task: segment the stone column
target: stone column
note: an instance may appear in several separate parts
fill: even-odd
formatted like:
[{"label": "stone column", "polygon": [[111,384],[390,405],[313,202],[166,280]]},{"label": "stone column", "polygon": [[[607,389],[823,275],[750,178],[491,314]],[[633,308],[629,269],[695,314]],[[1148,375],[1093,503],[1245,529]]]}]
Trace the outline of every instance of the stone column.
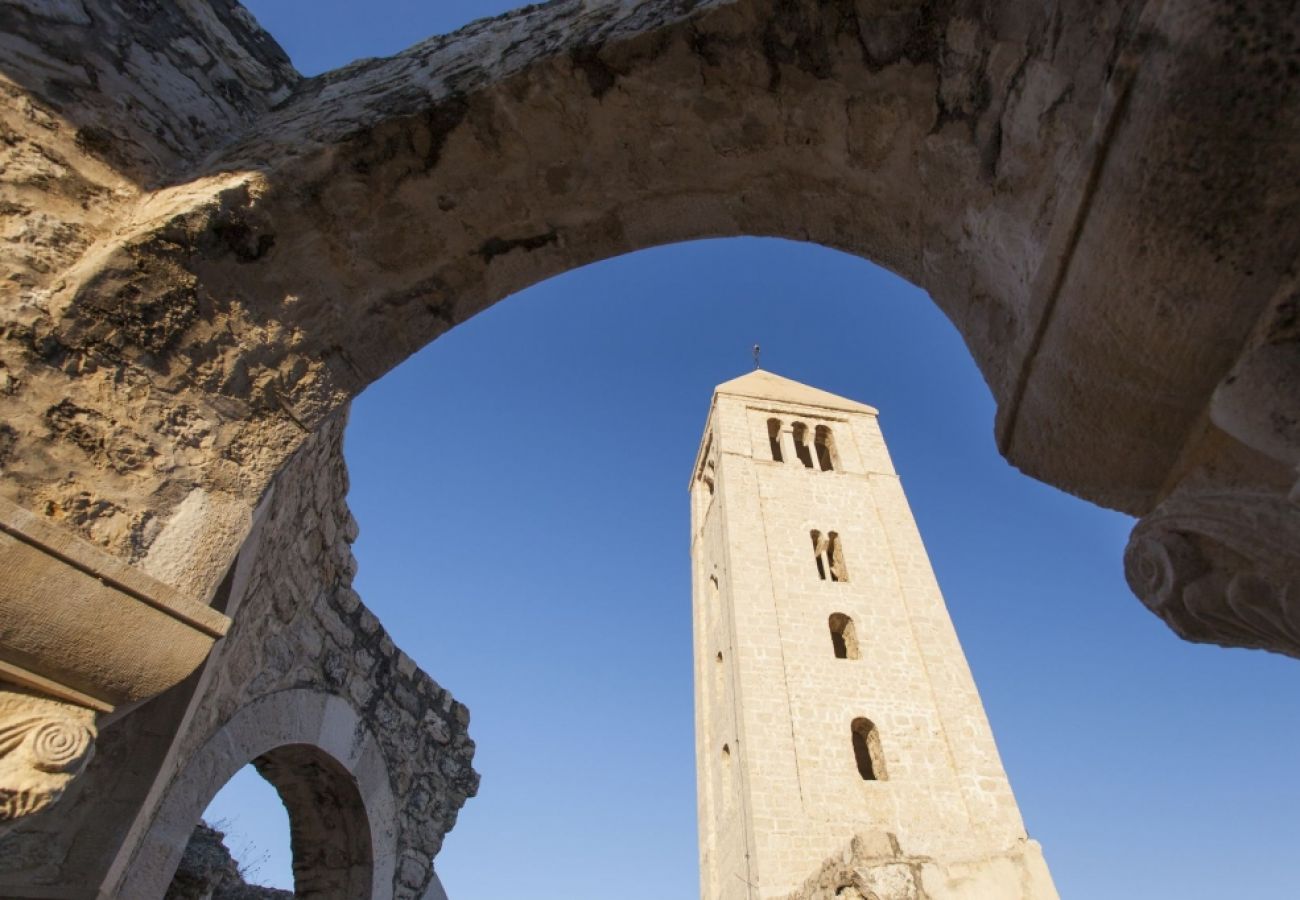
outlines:
[{"label": "stone column", "polygon": [[793,434],[793,424],[783,423],[780,435],[780,439],[783,458],[785,462],[790,463],[801,464],[797,451],[796,445]]}]

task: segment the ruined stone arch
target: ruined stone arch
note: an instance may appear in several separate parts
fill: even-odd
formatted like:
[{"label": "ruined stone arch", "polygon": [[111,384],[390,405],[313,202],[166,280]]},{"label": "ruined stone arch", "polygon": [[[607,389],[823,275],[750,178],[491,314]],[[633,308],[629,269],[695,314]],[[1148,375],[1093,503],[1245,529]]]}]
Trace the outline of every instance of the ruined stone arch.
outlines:
[{"label": "ruined stone arch", "polygon": [[[1140,516],[1124,558],[1128,582],[1143,602],[1184,638],[1300,655],[1300,521],[1294,501],[1300,453],[1300,338],[1295,315],[1299,164],[1293,68],[1296,24],[1220,0],[946,3],[881,0],[567,0],[530,7],[311,79],[301,78],[278,47],[230,0],[159,5],[144,31],[128,3],[82,0],[74,4],[7,4],[0,24],[25,50],[2,55],[0,206],[18,223],[0,248],[4,274],[0,321],[0,514],[35,588],[0,582],[0,616],[23,625],[0,642],[0,657],[23,683],[91,713],[131,708],[185,677],[227,624],[194,609],[214,598],[277,472],[363,388],[450,328],[524,286],[601,258],[689,238],[755,234],[815,242],[880,263],[927,292],[958,329],[997,401],[997,447],[1020,470],[1090,501]],[[160,612],[196,649],[184,665],[160,672],[64,671],[40,644],[61,589],[71,579],[92,599],[64,642],[97,660],[96,618],[114,605]]]},{"label": "ruined stone arch", "polygon": [[[381,900],[393,896],[397,807],[381,749],[350,705],[340,698],[312,690],[282,690],[243,707],[195,753],[187,765],[164,786],[157,810],[147,823],[135,823],[141,833],[134,853],[118,860],[103,889],[111,896],[163,897],[191,832],[213,797],[237,771],[250,762],[275,787],[289,814],[296,895],[324,900]],[[428,896],[435,899],[441,890],[435,877]]]},{"label": "ruined stone arch", "polygon": [[[12,265],[26,298],[9,323],[13,393],[0,398],[7,420],[34,423],[7,436],[6,497],[77,520],[79,532],[197,598],[209,598],[247,529],[249,512],[294,448],[334,410],[436,336],[520,288],[588,262],[668,242],[729,235],[775,236],[824,244],[874,261],[924,289],[958,328],[998,403],[996,434],[1001,452],[1021,470],[1091,501],[1141,516],[1161,512],[1129,545],[1128,580],[1146,603],[1185,637],[1300,653],[1300,626],[1288,586],[1296,560],[1266,550],[1268,535],[1296,528],[1287,503],[1300,437],[1277,431],[1291,409],[1295,334],[1285,313],[1295,208],[1281,202],[1300,167],[1289,149],[1263,163],[1252,147],[1291,148],[1287,85],[1271,78],[1284,42],[1247,39],[1241,30],[1269,33],[1277,23],[1243,19],[1215,0],[1200,0],[1197,15],[1153,3],[942,5],[796,0],[711,0],[699,3],[554,3],[525,9],[417,44],[403,53],[303,80],[268,38],[219,3],[209,20],[169,11],[165,27],[201,38],[226,68],[198,71],[186,56],[155,56],[161,77],[187,78],[211,95],[206,121],[114,76],[115,95],[25,57],[5,63],[6,74],[48,109],[49,123],[14,125],[102,190],[90,207],[60,211],[80,240]],[[107,1],[93,5],[95,24],[24,16],[32,41],[84,47],[88,65],[111,69],[115,43],[135,26]],[[1241,540],[1225,546],[1218,523],[1225,510]],[[180,439],[201,447],[154,467]],[[133,113],[123,116],[120,91],[133,92]]]}]

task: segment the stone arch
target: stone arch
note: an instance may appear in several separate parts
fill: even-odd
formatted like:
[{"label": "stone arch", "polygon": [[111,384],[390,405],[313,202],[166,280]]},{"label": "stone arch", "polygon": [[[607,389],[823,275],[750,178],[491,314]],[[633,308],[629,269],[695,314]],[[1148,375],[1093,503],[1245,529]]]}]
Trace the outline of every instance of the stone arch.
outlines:
[{"label": "stone arch", "polygon": [[[122,78],[138,25],[105,0],[88,0],[98,25],[63,16],[21,18],[33,46],[59,46],[92,68],[79,83],[25,53],[0,63],[43,113],[13,119],[43,159],[67,160],[32,180],[55,194],[104,198],[64,209],[13,246],[59,248],[55,257],[5,250],[26,301],[5,306],[6,389],[0,399],[9,457],[0,492],[26,509],[43,509],[190,597],[210,599],[249,527],[250,512],[296,447],[361,389],[446,330],[528,284],[604,257],[691,238],[754,234],[815,242],[873,260],[924,289],[957,327],[996,399],[998,449],[1022,471],[1088,500],[1152,519],[1130,546],[1126,571],[1134,591],[1182,636],[1300,654],[1300,618],[1294,585],[1300,529],[1289,502],[1300,444],[1277,424],[1296,421],[1293,292],[1296,153],[1267,158],[1258,148],[1294,148],[1293,84],[1273,76],[1289,63],[1269,15],[1244,21],[1226,0],[1197,0],[1193,5],[1000,1],[984,5],[750,0],[561,2],[538,5],[312,79],[299,78],[270,39],[244,24],[216,40],[196,21],[229,19],[227,4],[155,25],[179,46],[194,36],[223,62],[211,71],[253,73],[236,92],[198,71],[192,57],[149,54],[169,71]],[[188,77],[220,109],[201,112],[188,92],[154,94],[147,86]]]},{"label": "stone arch", "polygon": [[288,812],[295,887],[295,895],[325,899],[370,898],[373,876],[370,826],[362,797],[351,774],[329,754],[310,744],[291,744],[274,748],[251,761],[257,772],[274,786]]},{"label": "stone arch", "polygon": [[[213,796],[240,769],[250,762],[275,786],[289,813],[296,895],[331,900],[384,900],[392,896],[396,861],[396,806],[387,766],[378,743],[346,700],[316,691],[295,689],[276,692],[241,708],[195,752],[184,769],[163,786],[159,804],[130,857],[122,857],[108,875],[102,893],[109,896],[160,897],[165,893],[189,836]],[[429,896],[439,896],[436,878]]]}]

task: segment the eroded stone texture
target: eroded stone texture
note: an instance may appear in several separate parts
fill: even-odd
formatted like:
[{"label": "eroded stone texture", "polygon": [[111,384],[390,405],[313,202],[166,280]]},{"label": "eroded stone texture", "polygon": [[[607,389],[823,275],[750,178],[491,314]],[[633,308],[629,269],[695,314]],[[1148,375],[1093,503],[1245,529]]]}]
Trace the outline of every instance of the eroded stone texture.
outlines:
[{"label": "eroded stone texture", "polygon": [[[277,479],[219,602],[235,622],[202,671],[189,683],[106,727],[100,741],[106,760],[73,785],[70,800],[31,820],[0,841],[0,895],[76,898],[97,896],[162,897],[200,813],[230,775],[251,762],[276,786],[290,813],[297,880],[320,897],[358,897],[373,886],[373,897],[421,898],[434,877],[431,862],[466,798],[477,790],[466,709],[403,654],[350,586],[356,563],[349,548],[358,531],[345,503],[347,479],[341,453],[343,416],[334,416],[305,444]],[[132,756],[144,771],[136,777]],[[150,716],[155,703],[165,715]]]},{"label": "eroded stone texture", "polygon": [[[1022,470],[1090,500],[1141,516],[1188,494],[1241,498],[1225,525],[1265,568],[1211,548],[1201,554],[1217,585],[1271,578],[1267,588],[1165,600],[1130,566],[1130,583],[1184,636],[1295,653],[1296,593],[1274,575],[1300,569],[1297,515],[1260,514],[1296,483],[1294,284],[1300,132],[1296,117],[1297,21],[1281,6],[1202,0],[1192,4],[746,1],[551,3],[430,39],[398,55],[300,81],[238,6],[192,0],[139,22],[133,5],[102,0],[6,7],[3,204],[6,297],[0,356],[0,491],[201,599],[211,597],[250,523],[249,512],[289,455],[330,413],[420,346],[514,290],[593,260],[677,239],[754,233],[814,241],[874,260],[925,288],[959,329],[998,401],[999,447]],[[1197,520],[1165,516],[1163,527],[1198,544]],[[1254,531],[1265,519],[1282,530],[1280,557]]]}]

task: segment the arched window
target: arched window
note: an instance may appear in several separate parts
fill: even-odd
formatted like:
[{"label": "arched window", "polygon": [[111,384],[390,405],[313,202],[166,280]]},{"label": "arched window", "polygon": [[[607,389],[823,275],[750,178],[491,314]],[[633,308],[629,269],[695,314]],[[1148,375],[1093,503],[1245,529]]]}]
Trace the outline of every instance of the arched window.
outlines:
[{"label": "arched window", "polygon": [[832,438],[831,429],[824,425],[818,425],[815,430],[815,453],[819,469],[823,471],[833,471],[837,468]]},{"label": "arched window", "polygon": [[841,613],[833,613],[829,618],[829,627],[835,659],[859,659],[859,650],[853,621],[848,615]]},{"label": "arched window", "polygon": [[835,582],[848,582],[847,572],[842,555],[838,534],[834,531],[824,536],[820,531],[812,530],[811,535],[817,571],[820,579]]},{"label": "arched window", "polygon": [[784,462],[781,446],[780,437],[782,425],[781,421],[776,418],[769,418],[767,421],[769,443],[772,459],[777,462]]},{"label": "arched window", "polygon": [[878,731],[870,720],[863,718],[855,718],[851,726],[851,738],[853,751],[858,771],[864,781],[883,781],[887,779],[885,764]]},{"label": "arched window", "polygon": [[796,455],[801,463],[807,468],[814,468],[813,453],[811,446],[812,435],[808,426],[800,422],[796,422],[792,427]]}]

